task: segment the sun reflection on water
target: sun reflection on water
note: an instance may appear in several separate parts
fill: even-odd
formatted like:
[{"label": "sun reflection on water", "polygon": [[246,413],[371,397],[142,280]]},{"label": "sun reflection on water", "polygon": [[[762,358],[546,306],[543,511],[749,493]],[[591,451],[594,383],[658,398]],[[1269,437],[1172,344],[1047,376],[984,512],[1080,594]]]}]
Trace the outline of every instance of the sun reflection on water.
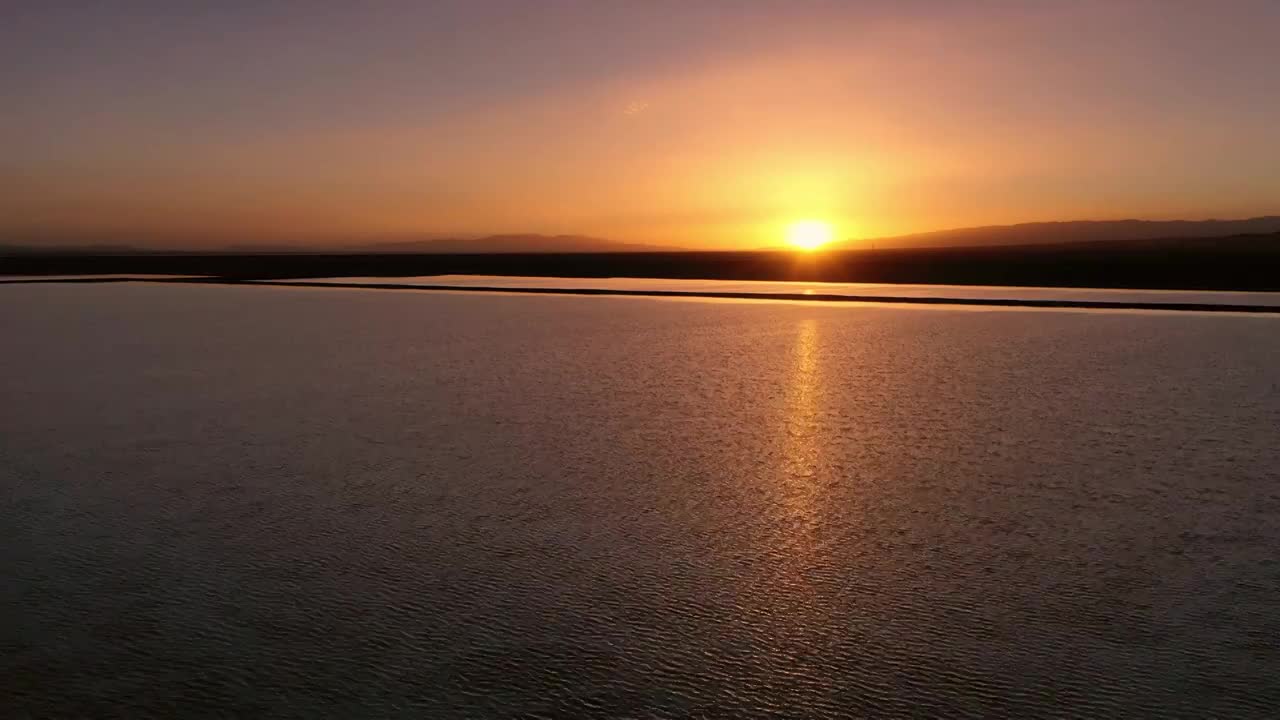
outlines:
[{"label": "sun reflection on water", "polygon": [[819,337],[817,320],[808,317],[800,323],[794,345],[790,380],[786,394],[786,409],[780,494],[793,522],[807,526],[813,523],[814,505],[818,491],[818,472],[821,450],[819,439],[819,398],[821,383],[819,364]]}]

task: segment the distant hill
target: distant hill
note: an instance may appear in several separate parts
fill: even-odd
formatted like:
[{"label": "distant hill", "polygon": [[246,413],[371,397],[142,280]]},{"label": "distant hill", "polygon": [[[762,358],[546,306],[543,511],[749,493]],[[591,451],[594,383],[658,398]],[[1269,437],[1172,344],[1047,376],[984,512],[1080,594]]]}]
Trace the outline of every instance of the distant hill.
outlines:
[{"label": "distant hill", "polygon": [[421,236],[414,239],[355,239],[340,243],[326,241],[315,244],[247,243],[220,245],[207,242],[166,245],[163,241],[153,240],[135,245],[114,239],[94,244],[67,244],[52,238],[32,238],[25,242],[0,242],[0,255],[59,254],[127,254],[160,253],[187,254],[193,253],[286,254],[345,253],[460,254],[667,252],[682,250],[668,246],[626,243],[578,235],[502,234],[480,237],[460,237]]},{"label": "distant hill", "polygon": [[[839,245],[851,249],[877,248],[890,249],[1030,245],[1158,240],[1163,241],[1192,238],[1212,238],[1245,235],[1256,235],[1280,232],[1280,215],[1238,220],[1170,221],[1133,220],[1044,222],[954,229],[907,235],[852,241]],[[1151,245],[1154,250],[1162,243]]]},{"label": "distant hill", "polygon": [[146,250],[130,245],[104,243],[100,244],[78,244],[74,245],[62,244],[19,243],[0,243],[0,256],[8,255],[12,256],[56,254],[81,255],[103,255],[134,254],[146,252]]},{"label": "distant hill", "polygon": [[586,236],[570,235],[506,234],[470,239],[431,239],[411,241],[387,242],[364,245],[352,249],[362,252],[387,253],[447,253],[451,254],[492,253],[596,253],[619,252],[655,252],[672,251],[676,248],[650,245],[624,243]]},{"label": "distant hill", "polygon": [[[835,250],[894,250],[1033,246],[1072,246],[1081,251],[1158,251],[1192,247],[1204,251],[1274,250],[1280,230],[1280,215],[1238,220],[1156,221],[1139,220],[1046,222],[953,229],[915,234],[838,242],[830,247]],[[103,255],[232,253],[237,254],[323,254],[330,253],[381,254],[561,254],[681,252],[689,248],[620,242],[580,235],[500,234],[480,237],[443,237],[439,235],[361,237],[335,242],[331,239],[313,244],[245,243],[230,245],[176,243],[171,246],[153,238],[133,245],[126,236],[103,237],[101,242],[68,244],[55,238],[0,238],[0,255],[63,254]],[[760,247],[758,251],[791,251],[784,247]]]}]

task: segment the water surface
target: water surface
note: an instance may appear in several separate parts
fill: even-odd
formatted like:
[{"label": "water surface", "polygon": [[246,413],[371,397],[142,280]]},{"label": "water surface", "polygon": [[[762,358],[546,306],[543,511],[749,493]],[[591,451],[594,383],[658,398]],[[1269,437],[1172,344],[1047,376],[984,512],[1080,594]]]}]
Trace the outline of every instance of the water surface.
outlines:
[{"label": "water surface", "polygon": [[[768,296],[773,295],[802,295],[979,300],[1036,300],[1084,302],[1237,305],[1280,307],[1280,293],[1224,291],[1155,290],[899,284],[754,281],[633,278],[572,278],[460,275],[409,277],[356,277],[310,278],[296,282],[344,284],[394,284],[408,286],[439,286],[496,288],[591,289],[643,292],[715,293]],[[286,279],[273,282],[292,282]]]},{"label": "water surface", "polygon": [[1280,705],[1280,446],[1280,318],[1193,314],[959,309],[148,284],[3,286],[0,296],[0,594],[0,712],[6,716],[190,716],[215,713],[313,717],[1274,717]]}]

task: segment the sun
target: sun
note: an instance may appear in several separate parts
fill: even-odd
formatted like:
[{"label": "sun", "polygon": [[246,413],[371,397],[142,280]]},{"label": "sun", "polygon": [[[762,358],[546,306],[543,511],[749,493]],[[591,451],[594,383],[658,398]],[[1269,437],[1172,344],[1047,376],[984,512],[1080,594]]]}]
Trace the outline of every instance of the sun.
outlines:
[{"label": "sun", "polygon": [[802,220],[791,223],[787,226],[785,235],[787,243],[795,248],[806,251],[812,251],[818,249],[832,241],[834,237],[834,229],[831,223],[819,220]]}]

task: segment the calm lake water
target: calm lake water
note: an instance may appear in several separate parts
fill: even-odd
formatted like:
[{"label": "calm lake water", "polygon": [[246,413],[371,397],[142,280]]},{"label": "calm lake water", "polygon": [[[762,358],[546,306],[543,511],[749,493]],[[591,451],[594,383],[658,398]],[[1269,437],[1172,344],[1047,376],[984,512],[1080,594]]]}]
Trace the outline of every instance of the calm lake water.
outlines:
[{"label": "calm lake water", "polygon": [[[971,300],[1050,300],[1125,303],[1190,303],[1219,305],[1223,304],[1280,307],[1280,293],[1221,291],[1185,291],[1114,289],[854,283],[745,281],[632,278],[570,278],[463,275],[438,275],[411,277],[356,277],[310,278],[300,281],[311,283],[397,284],[407,286],[441,286],[495,288],[539,288],[599,289],[641,292],[729,293],[750,295],[809,294],[841,296],[916,298],[941,298]],[[274,282],[291,282],[287,279]]]},{"label": "calm lake water", "polygon": [[1265,316],[815,305],[811,304],[154,284],[0,286],[0,716],[174,716],[226,713],[306,717],[1276,717],[1280,703],[1280,318]]}]

